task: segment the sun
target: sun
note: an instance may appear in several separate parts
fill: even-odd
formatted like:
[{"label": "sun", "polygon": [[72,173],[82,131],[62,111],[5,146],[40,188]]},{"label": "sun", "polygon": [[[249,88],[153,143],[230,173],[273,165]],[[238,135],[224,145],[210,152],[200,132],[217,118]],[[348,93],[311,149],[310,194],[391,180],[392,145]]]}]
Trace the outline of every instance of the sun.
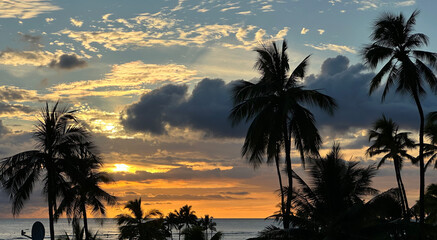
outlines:
[{"label": "sun", "polygon": [[129,172],[130,167],[128,165],[124,164],[114,164],[115,167],[111,170],[114,172]]}]

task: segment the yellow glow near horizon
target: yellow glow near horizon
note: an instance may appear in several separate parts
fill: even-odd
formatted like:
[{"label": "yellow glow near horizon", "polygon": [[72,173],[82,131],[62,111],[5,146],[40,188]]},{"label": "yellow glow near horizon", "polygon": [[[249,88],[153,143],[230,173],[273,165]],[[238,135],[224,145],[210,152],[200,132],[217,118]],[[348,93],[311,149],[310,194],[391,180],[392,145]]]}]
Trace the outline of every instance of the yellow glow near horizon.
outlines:
[{"label": "yellow glow near horizon", "polygon": [[114,164],[115,168],[112,169],[113,172],[130,172],[129,169],[130,171],[131,167],[125,164]]}]

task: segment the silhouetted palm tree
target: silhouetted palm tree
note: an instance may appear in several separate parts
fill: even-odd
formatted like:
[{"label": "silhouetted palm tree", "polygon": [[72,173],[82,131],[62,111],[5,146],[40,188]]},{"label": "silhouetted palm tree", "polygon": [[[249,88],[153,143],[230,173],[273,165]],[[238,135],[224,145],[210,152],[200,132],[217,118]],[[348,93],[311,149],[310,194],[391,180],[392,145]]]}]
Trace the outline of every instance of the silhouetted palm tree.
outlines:
[{"label": "silhouetted palm tree", "polygon": [[[168,228],[170,232],[171,238],[172,240],[173,238],[172,229],[174,228],[178,229],[179,220],[178,219],[176,214],[172,212],[170,212],[165,218],[165,224]],[[180,232],[179,233],[180,235]]]},{"label": "silhouetted palm tree", "polygon": [[371,37],[374,42],[364,48],[362,53],[367,65],[374,70],[382,61],[389,59],[371,81],[369,92],[370,95],[380,86],[384,76],[387,76],[384,89],[382,96],[382,102],[393,85],[396,85],[397,92],[411,96],[415,101],[420,117],[419,140],[419,154],[418,158],[420,169],[420,223],[424,223],[424,205],[425,169],[423,156],[424,144],[424,113],[422,107],[420,98],[426,94],[424,86],[425,82],[434,92],[437,92],[437,79],[430,67],[437,68],[437,54],[432,52],[425,51],[416,49],[428,45],[428,38],[425,34],[419,33],[413,33],[416,17],[420,12],[415,10],[409,18],[405,18],[403,14],[395,15],[388,13],[383,14],[374,24],[374,28]]},{"label": "silhouetted palm tree", "polygon": [[217,229],[215,228],[216,224],[217,223],[213,222],[213,217],[208,216],[210,215],[206,215],[200,219],[200,226],[202,227],[205,232],[205,239],[208,239],[208,230],[211,230],[211,237],[212,235],[212,231]]},{"label": "silhouetted palm tree", "polygon": [[158,210],[151,210],[148,212],[144,213],[141,207],[141,198],[139,198],[128,202],[124,207],[131,212],[133,216],[126,214],[121,214],[116,217],[120,232],[119,239],[140,240],[165,240],[168,235],[168,233],[164,225],[164,221],[162,213]]},{"label": "silhouetted palm tree", "polygon": [[[359,167],[358,162],[344,161],[340,152],[340,146],[334,145],[331,152],[324,158],[312,160],[309,172],[311,184],[308,184],[296,174],[294,175],[301,189],[294,191],[295,197],[293,200],[293,205],[297,213],[292,219],[293,224],[298,227],[300,232],[307,230],[315,236],[324,236],[319,239],[351,239],[352,234],[356,226],[352,225],[352,221],[360,220],[360,217],[354,220],[354,212],[350,210],[364,205],[363,197],[375,194],[379,191],[371,187],[372,179],[376,175],[376,170],[374,166],[370,166],[366,168]],[[307,239],[310,239],[309,234]]]},{"label": "silhouetted palm tree", "polygon": [[57,217],[64,212],[66,212],[68,217],[77,219],[83,217],[86,239],[90,239],[87,217],[87,207],[91,207],[92,213],[98,213],[104,216],[107,212],[103,201],[110,205],[114,205],[116,202],[116,197],[108,193],[99,186],[102,183],[110,183],[112,180],[107,173],[98,171],[102,164],[101,159],[94,153],[90,151],[94,149],[94,145],[90,142],[79,144],[78,151],[71,155],[70,159],[71,163],[68,173],[71,178],[70,187],[66,192],[57,210]]},{"label": "silhouetted palm tree", "polygon": [[175,209],[175,213],[180,222],[184,224],[186,228],[190,228],[191,225],[195,225],[197,222],[197,216],[195,215],[195,211],[192,211],[192,206],[184,205],[186,206],[181,207],[179,211],[176,211]]},{"label": "silhouetted palm tree", "polygon": [[437,168],[437,116],[437,112],[432,112],[427,115],[425,128],[424,132],[429,141],[429,143],[425,143],[424,150],[425,151],[424,156],[428,158],[428,161],[425,166],[425,170],[431,165],[434,163],[434,168]]},{"label": "silhouetted palm tree", "polygon": [[51,110],[46,102],[45,108],[41,111],[39,121],[33,134],[33,136],[36,141],[36,150],[26,151],[3,159],[0,164],[0,180],[3,186],[9,193],[12,203],[12,213],[15,215],[19,214],[23,207],[24,203],[29,197],[36,182],[43,177],[44,191],[47,197],[49,215],[50,233],[51,240],[54,240],[54,214],[56,203],[56,198],[62,195],[62,191],[69,187],[66,185],[65,166],[69,163],[68,154],[72,152],[72,148],[76,148],[79,143],[84,141],[88,136],[86,132],[78,122],[74,115],[74,111],[68,110],[68,107],[58,108],[58,103],[56,103]]},{"label": "silhouetted palm tree", "polygon": [[[262,161],[265,153],[269,162],[275,159],[277,168],[279,169],[279,162],[280,150],[284,148],[286,168],[288,176],[288,186],[292,188],[291,144],[294,138],[294,145],[301,155],[303,162],[305,153],[318,154],[318,150],[321,144],[321,139],[316,128],[313,114],[301,104],[306,104],[319,107],[327,112],[332,113],[336,106],[334,99],[315,90],[306,90],[298,81],[304,77],[309,57],[305,58],[289,76],[289,70],[288,57],[286,53],[287,47],[285,39],[282,45],[282,49],[278,49],[276,43],[256,49],[258,57],[255,67],[261,74],[260,80],[256,83],[245,81],[240,81],[233,87],[233,94],[234,106],[230,114],[234,125],[242,121],[252,121],[249,127],[242,150],[242,155],[246,157],[254,166],[258,166]],[[292,197],[290,192],[286,200],[283,227],[288,229]]]},{"label": "silhouetted palm tree", "polygon": [[373,124],[373,128],[369,132],[369,141],[373,140],[372,145],[368,148],[366,152],[370,157],[381,154],[385,154],[380,160],[377,166],[378,169],[388,159],[393,159],[398,188],[400,192],[403,215],[406,219],[410,217],[407,197],[401,176],[401,171],[404,158],[408,158],[414,162],[415,159],[407,153],[407,149],[411,149],[415,147],[414,141],[409,138],[409,132],[398,132],[399,126],[391,119],[387,119],[384,115],[379,119]]}]

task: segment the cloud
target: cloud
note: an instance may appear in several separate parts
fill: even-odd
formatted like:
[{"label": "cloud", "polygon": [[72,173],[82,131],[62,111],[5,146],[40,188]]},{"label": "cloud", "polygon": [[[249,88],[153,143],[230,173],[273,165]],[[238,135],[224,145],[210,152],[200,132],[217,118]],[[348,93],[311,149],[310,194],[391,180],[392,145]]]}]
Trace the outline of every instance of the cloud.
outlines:
[{"label": "cloud", "polygon": [[121,123],[127,130],[134,131],[146,132],[154,134],[166,134],[166,124],[176,127],[189,128],[203,131],[209,137],[242,137],[245,133],[245,126],[242,125],[232,129],[228,116],[232,107],[231,94],[232,82],[227,84],[223,80],[215,79],[204,79],[197,84],[190,96],[188,96],[187,86],[183,85],[168,85],[154,90],[142,96],[139,102],[132,104],[126,108]]},{"label": "cloud", "polygon": [[241,7],[239,6],[231,6],[233,7],[224,8],[219,11],[224,12],[231,10],[239,9]]},{"label": "cloud", "polygon": [[[319,75],[311,75],[306,78],[308,88],[313,89],[318,89],[322,92],[336,99],[339,106],[333,117],[328,116],[322,113],[318,110],[314,110],[319,125],[332,129],[331,133],[333,138],[337,134],[343,134],[351,129],[367,129],[371,127],[372,123],[384,114],[391,118],[399,124],[401,128],[412,129],[417,129],[418,125],[418,115],[416,107],[414,103],[409,96],[403,96],[395,93],[395,88],[387,96],[385,102],[381,103],[381,88],[370,96],[368,94],[370,81],[374,77],[374,73],[368,72],[366,68],[361,64],[349,65],[349,58],[340,55],[334,58],[329,58],[324,61]],[[435,109],[436,96],[429,94],[428,98],[424,98],[422,103],[424,108],[425,113]]]},{"label": "cloud", "polygon": [[54,21],[56,19],[52,18],[45,18],[45,21],[48,23],[50,23]]},{"label": "cloud", "polygon": [[24,105],[20,104],[12,104],[2,101],[0,101],[0,117],[11,116],[18,115],[16,114],[23,113],[30,113],[34,111],[34,109]]},{"label": "cloud", "polygon": [[264,12],[271,12],[275,11],[272,9],[272,5],[265,5],[261,7],[261,10]]},{"label": "cloud", "polygon": [[67,54],[59,50],[53,53],[48,51],[37,50],[27,51],[22,51],[10,49],[5,50],[0,52],[0,64],[7,65],[17,66],[24,65],[30,65],[40,67],[48,67],[62,69],[71,69],[86,66],[86,61],[81,59],[75,54]]},{"label": "cloud", "polygon": [[171,12],[179,11],[180,10],[184,8],[182,6],[185,1],[186,0],[178,0],[178,5],[176,6],[172,9],[171,8]]},{"label": "cloud", "polygon": [[53,68],[70,70],[76,68],[82,68],[86,66],[87,64],[85,60],[81,59],[79,59],[77,55],[73,54],[69,55],[70,54],[63,54],[57,59],[52,60],[49,65],[49,67]]},{"label": "cloud", "polygon": [[32,51],[22,51],[10,49],[5,50],[0,52],[0,64],[7,65],[18,66],[22,65],[45,66],[49,65],[51,62],[61,52],[54,53],[47,51],[36,50]]},{"label": "cloud", "polygon": [[40,44],[41,38],[41,36],[35,36],[28,34],[24,34],[19,32],[20,37],[22,41],[29,43],[32,47],[37,48],[39,48],[43,46],[43,45]]},{"label": "cloud", "polygon": [[54,11],[61,10],[61,8],[57,6],[52,4],[51,1],[47,0],[2,0],[0,3],[0,18],[11,18],[28,19],[36,17],[41,14],[48,13]]},{"label": "cloud", "polygon": [[242,12],[238,12],[235,14],[244,15],[249,15],[253,12],[249,11],[240,11]]},{"label": "cloud", "polygon": [[38,94],[36,90],[28,90],[19,88],[15,86],[0,86],[0,101],[5,101],[7,102],[12,101],[17,102],[34,101],[39,99]]},{"label": "cloud", "polygon": [[256,27],[251,25],[250,25],[245,28],[239,28],[237,32],[235,33],[236,39],[240,42],[237,44],[223,43],[222,45],[225,47],[232,49],[241,48],[239,49],[253,50],[254,48],[259,47],[260,42],[271,41],[276,41],[284,39],[288,32],[289,28],[285,27],[277,32],[276,35],[271,35],[273,36],[266,37],[266,31],[263,29],[258,29],[253,35],[253,39],[251,40],[247,39],[247,36],[256,29]]},{"label": "cloud", "polygon": [[133,20],[138,24],[140,24],[147,27],[148,28],[157,29],[159,30],[172,28],[178,21],[174,19],[167,18],[154,14],[147,13],[143,13],[132,19]]},{"label": "cloud", "polygon": [[302,28],[301,33],[303,35],[304,35],[310,30],[306,28]]},{"label": "cloud", "polygon": [[323,29],[319,29],[316,31],[318,31],[320,35],[324,34],[325,30]]},{"label": "cloud", "polygon": [[316,45],[308,44],[304,44],[305,46],[313,48],[317,50],[323,51],[330,50],[328,51],[333,51],[339,53],[349,52],[350,53],[356,54],[357,52],[354,48],[347,46],[338,45],[334,44],[322,44]]},{"label": "cloud", "polygon": [[[180,166],[182,167],[172,169],[167,172],[161,173],[152,173],[145,171],[138,171],[134,173],[111,173],[111,176],[117,181],[142,181],[162,179],[169,180],[179,180],[202,179],[247,179],[256,176],[255,172],[249,167],[234,167],[228,170],[221,170],[218,168],[210,170],[194,170],[191,168],[184,166]],[[231,195],[246,195],[243,193],[239,192],[237,193],[225,193]]]},{"label": "cloud", "polygon": [[110,72],[105,75],[104,79],[80,81],[59,84],[50,88],[53,97],[59,96],[70,97],[98,96],[107,97],[112,96],[135,95],[139,95],[145,92],[148,86],[153,84],[160,85],[166,83],[184,83],[194,79],[194,75],[198,73],[182,65],[170,64],[166,65],[150,64],[146,64],[141,61],[133,61],[126,63],[113,65]]},{"label": "cloud", "polygon": [[0,120],[0,137],[2,137],[6,134],[10,133],[10,130],[6,127],[4,126],[2,120]]},{"label": "cloud", "polygon": [[408,1],[403,1],[395,3],[395,6],[400,7],[411,6],[416,4],[416,1],[414,0],[406,0]]},{"label": "cloud", "polygon": [[70,22],[73,26],[77,27],[81,27],[83,25],[83,21],[78,20],[73,18],[70,18]]}]

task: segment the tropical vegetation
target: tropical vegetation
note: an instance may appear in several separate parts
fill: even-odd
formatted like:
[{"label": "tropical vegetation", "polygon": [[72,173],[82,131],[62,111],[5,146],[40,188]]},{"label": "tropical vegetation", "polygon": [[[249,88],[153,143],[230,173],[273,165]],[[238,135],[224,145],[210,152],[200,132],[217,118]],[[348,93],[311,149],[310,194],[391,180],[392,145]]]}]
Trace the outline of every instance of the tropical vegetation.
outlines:
[{"label": "tropical vegetation", "polygon": [[294,140],[294,147],[299,151],[303,164],[306,154],[317,156],[322,141],[316,126],[313,114],[305,106],[315,106],[332,114],[336,106],[334,99],[315,90],[307,89],[298,81],[304,78],[308,63],[309,55],[289,74],[289,68],[286,40],[283,40],[281,50],[274,42],[270,45],[265,45],[255,50],[259,55],[254,67],[260,72],[261,76],[259,81],[255,83],[243,80],[236,83],[233,89],[233,96],[234,106],[229,116],[234,125],[243,121],[247,122],[251,121],[242,149],[242,153],[255,168],[262,163],[265,154],[267,157],[267,161],[271,162],[274,158],[279,180],[281,196],[281,213],[283,217],[283,228],[289,228],[290,222],[292,197],[290,192],[285,196],[280,174],[279,157],[282,149],[285,155],[285,163],[289,189],[293,187],[293,172],[291,158],[291,145]]},{"label": "tropical vegetation", "polygon": [[[372,43],[363,47],[362,56],[368,68],[378,71],[370,81],[369,95],[374,94],[384,84],[381,101],[385,100],[392,88],[396,88],[396,92],[412,98],[419,114],[418,143],[411,139],[411,133],[402,130],[394,120],[384,115],[375,121],[368,133],[369,146],[366,151],[368,158],[378,163],[363,167],[357,162],[344,160],[339,144],[334,143],[330,152],[322,158],[319,153],[322,143],[315,117],[310,110],[316,108],[333,115],[337,107],[336,100],[318,90],[307,89],[303,83],[309,62],[309,56],[305,58],[291,72],[287,50],[287,41],[283,41],[280,48],[274,41],[255,49],[257,56],[255,68],[260,74],[259,81],[235,81],[232,91],[233,106],[229,116],[233,125],[244,123],[249,125],[241,152],[242,156],[255,168],[264,163],[275,165],[279,184],[279,211],[271,217],[282,223],[283,228],[270,226],[260,232],[256,239],[307,239],[311,240],[332,239],[437,239],[437,184],[430,184],[425,188],[425,172],[433,167],[437,169],[437,112],[425,113],[421,102],[429,89],[437,95],[437,53],[422,50],[430,41],[424,33],[415,33],[414,28],[419,11],[414,11],[410,17],[385,13],[374,22],[371,38]],[[76,116],[76,111],[66,107],[61,107],[57,101],[52,107],[47,103],[41,111],[33,133],[36,148],[0,159],[0,182],[12,202],[12,212],[14,216],[19,215],[36,185],[42,182],[48,208],[50,239],[54,240],[54,222],[64,214],[71,221],[75,239],[96,239],[97,233],[91,235],[88,224],[89,213],[105,217],[107,205],[116,205],[117,198],[103,189],[102,185],[112,182],[110,175],[101,171],[103,162],[87,128]],[[224,235],[217,231],[213,217],[208,215],[198,218],[192,207],[188,204],[167,214],[155,209],[143,211],[141,198],[127,201],[124,207],[127,213],[116,215],[120,240],[158,240],[173,239],[173,230],[177,231],[179,240],[219,240]],[[411,209],[401,173],[406,160],[419,166],[419,200]],[[392,161],[397,186],[381,193],[371,185],[377,172],[387,161]],[[293,147],[298,154],[307,176],[300,176],[293,170],[292,153]],[[286,172],[287,184],[282,183],[282,172]],[[412,155],[418,149],[418,156]]]},{"label": "tropical vegetation", "polygon": [[420,223],[424,223],[425,217],[425,203],[424,199],[425,181],[424,146],[424,139],[425,117],[421,101],[421,99],[426,93],[426,85],[435,93],[437,93],[437,78],[432,70],[437,70],[437,53],[421,50],[420,48],[428,45],[429,41],[428,37],[422,33],[413,33],[419,11],[415,11],[407,19],[403,14],[395,15],[388,13],[383,14],[374,24],[371,38],[373,43],[368,45],[363,49],[362,54],[366,64],[372,69],[376,69],[382,61],[388,60],[370,82],[369,94],[374,93],[382,83],[383,78],[386,76],[385,86],[382,95],[382,102],[392,87],[396,87],[396,92],[412,97],[417,107],[420,119],[419,130],[419,153],[418,157],[420,181],[419,211]]}]

